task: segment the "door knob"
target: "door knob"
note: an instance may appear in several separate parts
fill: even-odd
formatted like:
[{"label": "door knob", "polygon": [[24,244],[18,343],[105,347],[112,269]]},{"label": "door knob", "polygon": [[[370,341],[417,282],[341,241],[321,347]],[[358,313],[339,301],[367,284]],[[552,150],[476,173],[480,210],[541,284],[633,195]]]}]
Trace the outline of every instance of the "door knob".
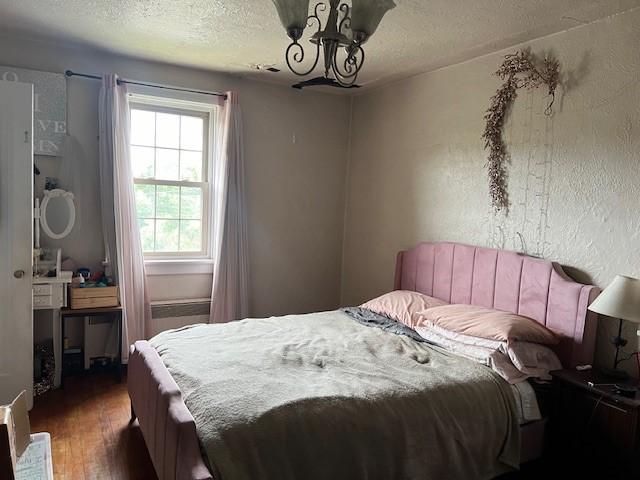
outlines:
[{"label": "door knob", "polygon": [[23,270],[17,270],[13,272],[14,277],[20,279],[18,278],[22,278],[25,274],[25,271]]}]

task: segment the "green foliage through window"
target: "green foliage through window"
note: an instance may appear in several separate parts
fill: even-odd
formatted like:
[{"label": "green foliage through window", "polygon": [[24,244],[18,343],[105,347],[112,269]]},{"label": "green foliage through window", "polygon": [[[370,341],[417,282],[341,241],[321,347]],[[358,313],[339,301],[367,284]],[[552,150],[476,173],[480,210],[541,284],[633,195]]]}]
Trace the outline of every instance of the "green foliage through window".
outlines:
[{"label": "green foliage through window", "polygon": [[190,115],[179,112],[154,111],[144,107],[136,108],[131,109],[131,161],[135,185],[136,206],[142,247],[145,253],[174,254],[193,252],[199,253],[204,251],[203,241],[205,221],[203,217],[206,187],[204,164],[203,160],[208,147],[205,143],[206,118],[199,114]]}]

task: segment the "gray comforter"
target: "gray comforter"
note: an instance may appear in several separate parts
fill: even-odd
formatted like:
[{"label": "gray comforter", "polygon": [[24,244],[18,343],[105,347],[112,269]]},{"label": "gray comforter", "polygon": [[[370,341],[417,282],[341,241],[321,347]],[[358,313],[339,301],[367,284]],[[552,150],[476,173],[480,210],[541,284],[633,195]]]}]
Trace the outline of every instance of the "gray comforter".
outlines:
[{"label": "gray comforter", "polygon": [[507,384],[488,368],[402,335],[358,323],[341,311],[260,319],[251,319],[225,324],[199,325],[162,333],[150,340],[180,388],[195,421],[200,440],[215,476],[223,480],[301,480],[490,479],[519,465],[519,430],[513,398]]}]

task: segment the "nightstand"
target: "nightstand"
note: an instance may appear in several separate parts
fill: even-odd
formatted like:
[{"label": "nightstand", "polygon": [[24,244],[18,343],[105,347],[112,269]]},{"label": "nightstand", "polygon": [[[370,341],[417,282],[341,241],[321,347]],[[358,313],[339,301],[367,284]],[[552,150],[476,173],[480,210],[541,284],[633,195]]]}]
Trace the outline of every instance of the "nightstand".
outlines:
[{"label": "nightstand", "polygon": [[[640,478],[640,427],[640,395],[636,394],[635,398],[624,397],[616,394],[613,386],[600,384],[624,383],[632,385],[637,384],[637,380],[621,382],[594,371],[560,370],[552,373],[553,379],[553,401],[547,446],[547,458],[563,471],[575,475],[579,473],[586,474],[588,478]],[[589,381],[596,385],[589,387]]]}]

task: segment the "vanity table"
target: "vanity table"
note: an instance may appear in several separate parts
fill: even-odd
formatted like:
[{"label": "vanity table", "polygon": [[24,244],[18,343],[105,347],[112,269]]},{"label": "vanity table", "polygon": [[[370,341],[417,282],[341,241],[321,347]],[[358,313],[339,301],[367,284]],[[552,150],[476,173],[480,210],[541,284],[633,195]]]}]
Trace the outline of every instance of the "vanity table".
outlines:
[{"label": "vanity table", "polygon": [[[60,310],[68,305],[68,288],[72,279],[72,272],[61,271],[59,276],[55,277],[34,277],[32,282],[33,286],[33,309],[37,311],[40,310],[49,310],[48,318],[51,323],[51,329],[53,336],[53,341],[55,368],[54,386],[59,388],[61,380],[62,352],[62,340],[60,328]],[[34,321],[42,321],[42,319],[36,320],[34,315]]]},{"label": "vanity table", "polygon": [[[34,199],[33,219],[34,223],[34,244],[33,257],[34,275],[32,279],[33,311],[45,311],[49,314],[33,315],[34,323],[48,320],[51,326],[45,330],[52,332],[55,368],[54,375],[54,387],[58,388],[61,383],[61,376],[63,356],[62,347],[62,338],[60,325],[61,317],[60,310],[68,306],[68,288],[72,280],[72,271],[61,271],[61,250],[57,248],[41,248],[40,239],[41,229],[51,240],[61,240],[68,236],[74,227],[76,215],[73,193],[60,189],[44,190],[42,201],[38,198]],[[46,274],[52,272],[58,275],[51,277]]]}]

